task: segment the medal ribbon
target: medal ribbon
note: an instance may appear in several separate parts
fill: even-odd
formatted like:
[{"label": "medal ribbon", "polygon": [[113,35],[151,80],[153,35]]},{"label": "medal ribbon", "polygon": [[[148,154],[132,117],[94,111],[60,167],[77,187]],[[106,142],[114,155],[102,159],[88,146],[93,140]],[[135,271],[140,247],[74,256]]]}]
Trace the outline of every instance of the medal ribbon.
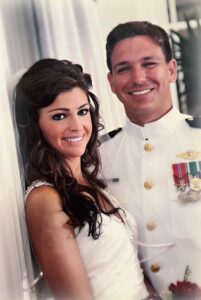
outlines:
[{"label": "medal ribbon", "polygon": [[173,172],[173,176],[175,184],[178,186],[188,185],[189,184],[189,180],[188,173],[187,163],[181,163],[177,164],[173,164],[172,166]]}]

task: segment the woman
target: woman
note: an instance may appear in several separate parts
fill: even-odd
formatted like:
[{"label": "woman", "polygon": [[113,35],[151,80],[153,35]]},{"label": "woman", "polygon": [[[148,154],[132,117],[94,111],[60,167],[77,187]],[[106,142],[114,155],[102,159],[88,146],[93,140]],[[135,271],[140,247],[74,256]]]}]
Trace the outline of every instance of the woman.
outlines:
[{"label": "woman", "polygon": [[102,127],[99,121],[99,105],[96,96],[89,90],[92,84],[90,76],[84,73],[80,65],[74,64],[66,60],[44,59],[35,63],[22,77],[16,86],[16,107],[15,111],[20,140],[20,148],[24,166],[27,190],[26,195],[26,215],[29,233],[35,254],[55,299],[88,300],[92,299],[101,300],[127,300],[144,299],[147,294],[138,260],[135,242],[136,236],[136,224],[132,218],[119,207],[115,200],[104,189],[105,183],[97,178],[100,163],[97,149],[98,143],[98,132]]}]

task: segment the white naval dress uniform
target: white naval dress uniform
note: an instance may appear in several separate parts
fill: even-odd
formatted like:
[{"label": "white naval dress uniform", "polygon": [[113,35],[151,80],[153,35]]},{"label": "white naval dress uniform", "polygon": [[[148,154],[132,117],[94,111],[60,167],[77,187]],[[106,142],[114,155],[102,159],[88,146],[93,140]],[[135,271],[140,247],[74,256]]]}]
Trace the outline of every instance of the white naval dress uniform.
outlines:
[{"label": "white naval dress uniform", "polygon": [[103,166],[103,170],[105,177],[108,181],[109,188],[121,204],[130,211],[137,220],[139,233],[138,237],[139,241],[139,254],[144,269],[151,281],[153,285],[159,293],[167,289],[170,283],[179,280],[183,280],[185,269],[188,264],[191,270],[190,281],[195,282],[201,286],[201,197],[199,192],[201,188],[200,182],[200,178],[197,179],[196,197],[195,201],[183,201],[178,199],[181,193],[176,188],[172,165],[176,164],[194,162],[201,169],[201,128],[192,128],[185,119],[190,116],[182,114],[174,108],[160,120],[147,124],[143,127],[136,125],[128,120],[124,128],[113,137],[102,143],[100,150]]}]

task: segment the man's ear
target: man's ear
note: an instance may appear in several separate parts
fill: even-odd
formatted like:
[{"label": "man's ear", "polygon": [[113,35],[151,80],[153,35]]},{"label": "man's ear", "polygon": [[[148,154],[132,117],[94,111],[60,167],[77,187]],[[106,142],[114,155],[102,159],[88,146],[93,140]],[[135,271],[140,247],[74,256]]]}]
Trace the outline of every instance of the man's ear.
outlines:
[{"label": "man's ear", "polygon": [[171,59],[169,63],[168,62],[169,77],[169,82],[171,83],[176,81],[177,77],[177,63],[175,59]]},{"label": "man's ear", "polygon": [[108,72],[107,77],[108,80],[111,88],[112,92],[115,93],[115,88],[113,82],[113,77],[111,72]]}]

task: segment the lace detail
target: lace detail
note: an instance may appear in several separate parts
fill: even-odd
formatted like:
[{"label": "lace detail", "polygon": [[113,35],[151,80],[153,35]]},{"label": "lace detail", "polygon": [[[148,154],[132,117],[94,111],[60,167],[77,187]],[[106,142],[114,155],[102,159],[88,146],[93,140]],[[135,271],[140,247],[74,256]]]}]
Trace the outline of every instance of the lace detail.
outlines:
[{"label": "lace detail", "polygon": [[26,200],[31,191],[35,188],[45,185],[49,186],[53,186],[53,185],[44,180],[45,181],[39,180],[35,180],[37,181],[33,181],[29,187],[27,189],[25,193],[25,200]]}]

